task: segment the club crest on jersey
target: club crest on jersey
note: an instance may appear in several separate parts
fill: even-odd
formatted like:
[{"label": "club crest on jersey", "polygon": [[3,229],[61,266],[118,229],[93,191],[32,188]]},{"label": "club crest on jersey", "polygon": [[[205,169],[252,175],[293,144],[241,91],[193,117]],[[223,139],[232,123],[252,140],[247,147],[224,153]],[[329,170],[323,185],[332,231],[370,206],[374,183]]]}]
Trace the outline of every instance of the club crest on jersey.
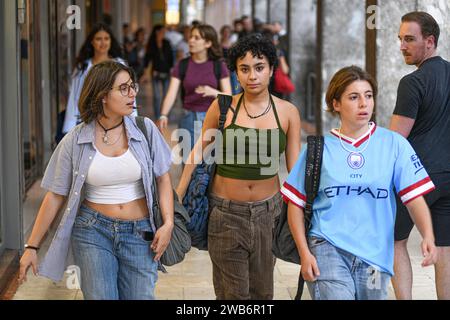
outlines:
[{"label": "club crest on jersey", "polygon": [[359,169],[363,167],[365,162],[365,160],[362,154],[360,153],[350,153],[347,159],[347,162],[349,166],[353,169]]}]

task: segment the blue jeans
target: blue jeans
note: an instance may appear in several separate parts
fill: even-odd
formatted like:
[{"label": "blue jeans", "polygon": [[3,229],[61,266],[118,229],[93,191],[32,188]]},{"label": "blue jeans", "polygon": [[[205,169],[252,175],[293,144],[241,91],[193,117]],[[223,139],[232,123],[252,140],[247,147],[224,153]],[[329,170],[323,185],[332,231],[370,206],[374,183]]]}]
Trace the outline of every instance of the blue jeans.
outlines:
[{"label": "blue jeans", "polygon": [[164,79],[159,78],[155,76],[152,80],[153,98],[153,102],[154,114],[155,120],[158,120],[161,114],[160,113],[162,100],[165,95],[166,95],[168,88],[170,78]]},{"label": "blue jeans", "polygon": [[[199,112],[189,111],[183,108],[184,114],[183,118],[180,121],[178,125],[179,129],[185,129],[189,132],[190,142],[190,147],[189,151],[192,150],[193,146],[200,136],[202,127],[206,114],[206,112]],[[184,162],[190,153],[185,154],[184,152],[183,157]]]},{"label": "blue jeans", "polygon": [[81,289],[86,300],[154,300],[154,288],[158,277],[157,270],[158,263],[154,261],[154,254],[150,248],[151,243],[144,240],[139,231],[151,231],[150,220],[146,219],[135,221],[126,221],[109,218],[87,207],[82,205],[75,220],[72,235],[72,247],[74,255],[75,263],[80,269],[80,280]]},{"label": "blue jeans", "polygon": [[315,256],[321,274],[315,282],[307,282],[308,289],[313,300],[385,300],[387,297],[387,290],[390,279],[389,273],[382,272],[371,266],[357,257],[345,251],[335,247],[326,240],[314,237],[310,237],[308,240],[311,253]]}]

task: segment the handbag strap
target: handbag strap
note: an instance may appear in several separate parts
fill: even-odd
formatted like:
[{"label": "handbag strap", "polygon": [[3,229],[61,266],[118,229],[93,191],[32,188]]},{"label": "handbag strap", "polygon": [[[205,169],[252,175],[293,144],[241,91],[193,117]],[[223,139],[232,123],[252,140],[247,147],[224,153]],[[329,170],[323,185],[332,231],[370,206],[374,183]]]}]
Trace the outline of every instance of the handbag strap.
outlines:
[{"label": "handbag strap", "polygon": [[305,181],[306,201],[304,217],[305,217],[305,230],[307,231],[311,228],[311,223],[313,204],[314,200],[317,195],[320,182],[320,178],[322,161],[324,146],[324,136],[307,136],[307,152],[305,174]]},{"label": "handbag strap", "polygon": [[[305,227],[306,235],[311,227],[311,223],[313,204],[314,200],[317,195],[320,182],[321,167],[324,147],[324,136],[307,136],[307,151],[305,171],[305,181],[306,201],[304,213]],[[298,281],[298,287],[295,300],[301,300],[304,286],[304,280],[301,272]]]},{"label": "handbag strap", "polygon": [[[218,98],[218,100],[220,111],[219,124],[218,128],[222,134],[223,132],[227,113],[230,108],[232,101],[232,96],[228,95],[219,94],[217,98]],[[212,168],[211,175],[211,179],[213,179],[216,173],[216,169],[217,169],[215,164],[214,163]],[[212,189],[212,183],[209,183],[207,191],[207,194],[210,194]]]},{"label": "handbag strap", "polygon": [[[147,129],[145,123],[145,117],[141,116],[136,116],[136,123],[138,127],[141,131],[143,133],[148,145],[150,157],[151,157],[151,149],[150,142],[148,138],[148,134]],[[156,181],[155,174],[153,173],[152,175],[153,181],[151,189],[152,189],[152,194],[154,205],[158,208],[160,207],[159,203],[157,186]]]},{"label": "handbag strap", "polygon": [[228,95],[219,94],[218,97],[218,101],[220,110],[219,125],[218,129],[222,132],[223,132],[224,126],[226,120],[226,116],[229,108],[230,108],[232,101],[232,96]]}]

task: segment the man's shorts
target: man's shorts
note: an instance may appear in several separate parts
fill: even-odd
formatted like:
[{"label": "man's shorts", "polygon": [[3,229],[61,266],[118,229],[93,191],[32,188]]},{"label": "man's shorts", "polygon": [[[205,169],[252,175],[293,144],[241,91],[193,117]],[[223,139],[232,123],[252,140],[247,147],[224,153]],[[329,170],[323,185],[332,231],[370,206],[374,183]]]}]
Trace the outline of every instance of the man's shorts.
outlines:
[{"label": "man's shorts", "polygon": [[[450,246],[450,173],[446,174],[435,175],[431,178],[436,187],[435,190],[425,195],[424,197],[429,208],[430,208],[432,220],[436,246]],[[414,225],[414,224],[405,206],[401,202],[397,196],[397,209],[395,229],[395,240],[397,241],[407,239]]]}]

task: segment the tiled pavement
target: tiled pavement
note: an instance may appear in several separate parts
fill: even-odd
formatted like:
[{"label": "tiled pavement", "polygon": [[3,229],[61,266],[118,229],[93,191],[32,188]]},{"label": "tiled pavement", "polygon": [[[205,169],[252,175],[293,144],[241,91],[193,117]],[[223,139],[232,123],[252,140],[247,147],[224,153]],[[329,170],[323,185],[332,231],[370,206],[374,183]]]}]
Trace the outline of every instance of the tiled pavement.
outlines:
[{"label": "tiled pavement", "polygon": [[[183,262],[175,266],[167,268],[168,274],[159,274],[156,290],[156,298],[162,300],[181,300],[185,299],[194,300],[206,300],[215,299],[212,283],[212,274],[211,263],[207,252],[192,249],[187,255]],[[83,298],[80,290],[67,289],[67,276],[59,284],[45,278],[33,276],[29,271],[28,281],[19,288],[13,300],[33,300],[37,299],[62,300],[75,300]],[[434,273],[432,268],[424,268],[420,267],[421,258],[418,249],[418,236],[416,230],[411,240],[410,252],[413,254],[412,258],[414,275],[413,299],[436,299],[434,284]],[[295,295],[299,266],[277,260],[274,275],[275,282],[274,299],[279,300],[291,300]],[[304,290],[304,299],[310,299],[309,292]],[[394,299],[392,288],[389,289],[389,299]]]}]

